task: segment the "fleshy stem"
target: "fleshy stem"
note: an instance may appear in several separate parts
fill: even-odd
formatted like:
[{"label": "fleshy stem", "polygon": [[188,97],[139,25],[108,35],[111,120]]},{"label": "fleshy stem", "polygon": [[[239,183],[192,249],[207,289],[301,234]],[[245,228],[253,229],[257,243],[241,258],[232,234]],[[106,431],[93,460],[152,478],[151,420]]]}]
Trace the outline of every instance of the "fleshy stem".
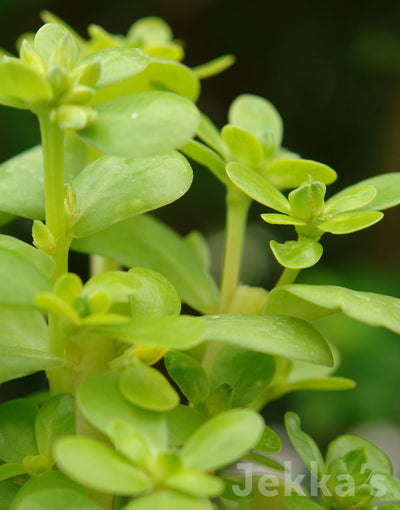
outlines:
[{"label": "fleshy stem", "polygon": [[229,306],[239,283],[241,265],[247,218],[251,200],[234,186],[230,186],[227,190],[226,201],[227,209],[226,224],[225,245],[221,291],[219,310],[220,314],[229,312]]},{"label": "fleshy stem", "polygon": [[[68,271],[68,255],[70,240],[67,236],[66,229],[64,202],[64,134],[55,122],[50,121],[49,115],[46,113],[39,116],[39,121],[41,134],[44,166],[45,206],[45,218],[47,227],[53,235],[55,240],[55,251],[54,255],[55,269],[52,279],[54,283],[59,276]],[[48,321],[49,331],[49,349],[51,353],[59,357],[64,358],[64,330],[60,327],[58,319],[53,313],[49,313]],[[47,372],[51,394],[68,391],[71,389],[65,369],[54,369]]]},{"label": "fleshy stem", "polygon": [[[230,305],[239,284],[240,273],[248,213],[251,203],[251,199],[242,193],[242,192],[232,185],[228,187],[226,197],[226,208],[227,206],[226,219],[225,246],[221,287],[221,293],[218,313],[229,313]],[[221,347],[219,343],[213,342],[207,346],[202,362],[204,369],[208,372],[216,355]]]},{"label": "fleshy stem", "polygon": [[[55,242],[55,251],[54,255],[55,269],[52,279],[54,283],[60,276],[68,271],[68,256],[71,239],[66,230],[66,219],[64,201],[64,134],[57,124],[50,120],[48,114],[39,115],[39,119],[42,141],[44,168],[45,200],[45,212],[46,226],[54,236]],[[64,368],[51,370],[47,373],[51,394],[63,392],[76,393],[79,382],[98,370],[104,370],[108,360],[114,356],[113,345],[108,339],[97,339],[94,350],[91,342],[80,341],[79,360],[78,369],[71,373]],[[71,358],[70,361],[75,361],[66,348],[71,348],[71,342],[55,314],[50,312],[48,317],[49,331],[49,349],[51,353],[63,358]],[[77,434],[96,436],[97,433],[83,417],[77,408],[76,418]],[[112,496],[93,492],[93,497],[103,508],[109,510],[112,506]],[[91,348],[88,353],[87,344]]]},{"label": "fleshy stem", "polygon": [[300,269],[295,269],[285,268],[275,286],[276,287],[283,285],[292,284],[296,279],[300,271]]},{"label": "fleshy stem", "polygon": [[60,275],[68,271],[68,255],[70,240],[67,239],[66,230],[64,200],[64,134],[57,124],[50,121],[48,114],[39,116],[39,120],[41,133],[44,165],[45,201],[45,212],[46,226],[53,235],[56,242],[56,248],[54,256],[55,265],[56,265],[53,279],[54,283]]},{"label": "fleshy stem", "polygon": [[90,256],[90,276],[92,277],[104,272],[109,271],[117,271],[121,269],[121,265],[112,260],[105,257],[98,255],[94,254]]}]

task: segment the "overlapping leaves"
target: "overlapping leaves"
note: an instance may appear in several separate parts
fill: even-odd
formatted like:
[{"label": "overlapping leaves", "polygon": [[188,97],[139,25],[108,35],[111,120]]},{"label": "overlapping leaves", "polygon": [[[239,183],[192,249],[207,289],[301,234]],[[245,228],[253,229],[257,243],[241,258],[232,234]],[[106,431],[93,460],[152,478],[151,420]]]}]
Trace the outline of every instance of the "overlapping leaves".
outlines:
[{"label": "overlapping leaves", "polygon": [[[322,255],[323,249],[319,241],[323,233],[346,234],[366,228],[378,222],[384,215],[378,210],[399,204],[399,174],[390,174],[369,179],[346,189],[324,202],[326,186],[336,180],[336,172],[328,166],[314,161],[302,159],[297,155],[281,147],[283,132],[283,122],[273,104],[258,96],[246,94],[238,97],[229,108],[229,123],[220,132],[207,117],[202,116],[197,135],[208,147],[197,141],[191,141],[182,149],[185,154],[210,169],[219,180],[229,187],[232,182],[249,197],[278,212],[262,214],[263,220],[272,224],[293,225],[298,235],[298,239],[281,244],[271,240],[271,248],[279,263],[287,268],[296,270],[312,266],[318,262]],[[280,190],[295,188],[287,198]]]},{"label": "overlapping leaves", "polygon": [[[258,441],[263,431],[263,422],[259,415],[249,410],[234,410],[226,412],[198,427],[191,435],[180,453],[169,448],[166,431],[168,413],[161,409],[157,412],[139,407],[128,398],[124,397],[124,374],[113,372],[93,377],[84,382],[79,391],[79,403],[82,411],[90,422],[108,435],[116,448],[116,452],[103,444],[87,438],[70,437],[59,440],[56,446],[55,453],[58,464],[69,476],[91,488],[123,495],[141,494],[154,485],[162,487],[160,494],[152,498],[186,499],[188,505],[195,505],[196,499],[219,495],[223,490],[222,482],[207,473],[230,463],[249,451]],[[169,496],[162,496],[163,491],[168,491]],[[135,504],[142,505],[140,497]],[[144,496],[143,504],[147,501],[148,496]],[[212,447],[213,455],[208,455]]]},{"label": "overlapping leaves", "polygon": [[301,318],[309,321],[313,321],[336,312],[341,311],[350,317],[370,325],[384,327],[400,334],[400,300],[397,298],[373,293],[356,291],[335,286],[323,286],[301,285],[295,284],[276,288],[269,295],[266,306],[266,313],[282,313]]},{"label": "overlapping leaves", "polygon": [[[278,261],[285,267],[292,269],[299,269],[312,266],[320,259],[323,249],[319,240],[326,231],[335,234],[346,234],[366,228],[378,222],[384,215],[378,211],[358,211],[364,206],[372,201],[376,195],[376,189],[369,185],[361,185],[350,189],[345,193],[332,197],[325,203],[324,199],[326,190],[324,182],[318,180],[304,183],[300,187],[289,193],[288,199],[258,174],[249,168],[244,167],[238,163],[230,163],[227,168],[230,177],[245,193],[267,206],[278,211],[279,213],[262,214],[262,219],[268,223],[294,226],[298,236],[298,241],[287,241],[284,245],[271,240],[271,248]],[[289,167],[302,166],[306,172],[307,167],[317,175],[323,175],[327,167],[311,161],[299,160],[287,161],[281,161],[276,164],[284,166],[287,162]]]},{"label": "overlapping leaves", "polygon": [[53,450],[53,444],[60,436],[74,433],[74,401],[71,395],[59,394],[46,401],[40,408],[28,399],[19,399],[4,403],[0,407],[0,459],[4,462],[0,467],[0,480],[12,479],[18,476],[35,476],[52,469],[54,465]]},{"label": "overlapping leaves", "polygon": [[[287,431],[291,441],[309,470],[321,483],[321,502],[322,508],[332,508],[336,510],[344,510],[356,507],[362,508],[370,504],[387,503],[398,500],[400,496],[400,480],[392,476],[393,470],[392,465],[384,452],[364,438],[355,435],[347,434],[338,437],[329,444],[325,461],[313,438],[301,430],[299,417],[294,413],[287,413],[285,418]],[[284,499],[291,510],[307,509],[314,505],[303,497],[289,495]]]}]

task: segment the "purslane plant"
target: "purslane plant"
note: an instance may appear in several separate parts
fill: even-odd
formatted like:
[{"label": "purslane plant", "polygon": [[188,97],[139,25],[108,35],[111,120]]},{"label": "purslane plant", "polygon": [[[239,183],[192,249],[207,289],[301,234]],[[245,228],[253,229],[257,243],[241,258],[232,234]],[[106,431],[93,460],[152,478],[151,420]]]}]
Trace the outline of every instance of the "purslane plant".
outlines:
[{"label": "purslane plant", "polygon": [[[282,146],[283,123],[275,107],[265,99],[245,93],[234,101],[228,113],[229,123],[220,130],[194,106],[200,92],[200,80],[229,68],[234,59],[227,55],[192,69],[181,63],[185,53],[166,23],[158,18],[145,18],[134,23],[126,36],[110,34],[97,25],[89,25],[87,41],[51,13],[44,12],[45,26],[20,38],[19,58],[5,54],[0,61],[0,104],[30,111],[38,117],[42,143],[0,164],[0,207],[2,224],[17,216],[33,219],[33,246],[10,236],[0,235],[0,383],[45,370],[50,391],[7,402],[0,406],[0,509],[24,509],[151,510],[263,509],[271,506],[268,498],[238,496],[230,466],[241,458],[282,472],[283,467],[268,455],[279,452],[281,442],[257,411],[286,392],[304,389],[336,390],[352,388],[353,381],[331,375],[336,366],[332,349],[310,322],[337,311],[372,325],[379,325],[400,333],[400,299],[330,286],[294,285],[299,270],[317,263],[322,254],[321,236],[325,233],[344,234],[365,228],[382,219],[382,210],[400,203],[400,174],[384,174],[347,188],[325,201],[326,188],[337,176],[329,166],[302,158]],[[320,503],[326,509],[372,508],[375,503],[400,500],[400,487],[383,452],[361,438],[341,435],[328,450],[326,464],[313,440],[301,431],[297,417],[287,415],[288,434],[308,467],[315,460],[318,476],[347,474],[355,479],[354,493],[334,491],[338,484],[331,480],[331,498],[322,493]],[[192,170],[186,156],[207,168],[226,186],[227,225],[223,273],[220,288],[210,274],[207,243],[197,231],[184,238],[147,213],[179,199],[191,186]],[[284,270],[273,290],[240,285],[240,272],[247,217],[252,198],[276,212],[261,215],[266,222],[294,226],[298,239],[281,244],[271,241],[271,249]],[[91,255],[92,277],[86,282],[68,270],[69,249]],[[285,497],[290,510],[306,509],[316,504],[303,495]],[[375,496],[371,476],[383,475],[383,493]],[[181,301],[193,308],[197,315],[181,315]]]}]

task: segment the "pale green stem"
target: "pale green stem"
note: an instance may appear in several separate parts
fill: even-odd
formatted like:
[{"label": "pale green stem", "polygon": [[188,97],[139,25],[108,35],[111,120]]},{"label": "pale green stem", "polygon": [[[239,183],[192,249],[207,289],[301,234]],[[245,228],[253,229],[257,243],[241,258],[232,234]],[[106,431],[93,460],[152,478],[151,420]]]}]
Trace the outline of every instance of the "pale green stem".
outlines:
[{"label": "pale green stem", "polygon": [[[219,308],[218,313],[229,313],[231,303],[239,284],[241,266],[247,219],[251,200],[233,185],[227,188],[226,203],[227,208],[226,219],[225,246]],[[216,342],[212,342],[207,347],[202,362],[204,369],[208,372],[215,357],[222,345]]]},{"label": "pale green stem", "polygon": [[[45,215],[46,225],[54,237],[55,241],[55,252],[54,257],[55,269],[52,279],[54,283],[60,275],[68,271],[68,255],[70,240],[66,233],[64,201],[64,134],[56,123],[52,122],[47,114],[39,115],[43,154],[44,172],[45,202]],[[65,333],[59,323],[59,319],[53,313],[49,313],[49,349],[51,353],[64,359],[64,349]],[[70,381],[68,374],[65,369],[55,369],[47,372],[51,393],[54,394],[71,390]]]},{"label": "pale green stem", "polygon": [[245,235],[247,218],[251,200],[235,187],[231,186],[227,191],[226,201],[227,209],[226,223],[225,246],[223,268],[221,287],[221,293],[219,309],[219,313],[227,313],[229,310],[229,306],[239,283],[240,273],[243,251],[243,247]]},{"label": "pale green stem", "polygon": [[[54,257],[55,269],[52,279],[54,283],[63,274],[68,272],[68,255],[71,238],[66,231],[66,222],[64,200],[64,135],[56,123],[52,122],[47,114],[39,115],[42,143],[44,167],[45,202],[45,215],[46,225],[55,239],[55,252]],[[47,374],[52,394],[67,392],[76,393],[81,382],[92,374],[101,372],[108,368],[108,361],[115,356],[114,344],[111,340],[100,337],[91,337],[81,338],[79,342],[72,342],[56,315],[50,312],[48,320],[49,326],[49,351],[59,357],[66,359],[76,367],[72,372],[65,368],[49,370]],[[76,413],[76,434],[96,437],[100,434],[90,423],[86,421],[77,406]],[[103,494],[93,491],[91,496],[106,510],[112,510],[112,496],[108,494]]]},{"label": "pale green stem", "polygon": [[59,276],[68,271],[68,255],[70,240],[67,236],[66,229],[64,202],[64,133],[55,122],[51,122],[48,115],[41,115],[39,119],[41,133],[44,165],[45,205],[45,213],[46,225],[54,237],[56,244],[56,250],[54,256],[55,265],[56,265],[52,281],[56,281]]},{"label": "pale green stem", "polygon": [[282,273],[278,281],[275,286],[276,287],[283,285],[292,284],[296,279],[300,271],[300,269],[295,269],[285,268],[285,269]]},{"label": "pale green stem", "polygon": [[121,269],[121,265],[116,262],[100,255],[92,254],[90,257],[90,276],[92,277],[98,274],[108,271],[117,271]]}]

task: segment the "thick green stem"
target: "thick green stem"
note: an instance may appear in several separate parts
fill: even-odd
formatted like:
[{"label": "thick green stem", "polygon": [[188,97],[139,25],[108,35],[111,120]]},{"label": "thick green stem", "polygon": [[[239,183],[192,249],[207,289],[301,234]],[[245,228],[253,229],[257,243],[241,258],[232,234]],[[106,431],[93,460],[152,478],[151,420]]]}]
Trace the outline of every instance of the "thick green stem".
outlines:
[{"label": "thick green stem", "polygon": [[[232,186],[227,189],[226,202],[227,207],[226,220],[225,245],[220,301],[219,306],[219,313],[229,313],[231,304],[239,284],[241,266],[246,227],[247,218],[251,200],[239,190],[236,187]],[[216,342],[212,342],[207,347],[202,362],[204,369],[208,372],[215,357],[222,345]]]},{"label": "thick green stem", "polygon": [[[53,313],[49,313],[48,320],[48,326],[49,348],[50,352],[62,358],[65,358],[64,353],[64,346],[67,339],[66,333],[57,316]],[[51,394],[54,395],[61,393],[73,393],[73,386],[71,376],[69,369],[64,367],[48,370],[46,373],[49,384]]]},{"label": "thick green stem", "polygon": [[92,277],[104,272],[109,271],[116,271],[121,270],[121,265],[116,262],[112,260],[96,254],[92,254],[90,257],[90,276]]},{"label": "thick green stem", "polygon": [[285,269],[282,273],[278,281],[275,286],[276,287],[283,285],[292,284],[296,279],[300,271],[300,269],[295,269],[285,268]]},{"label": "thick green stem", "polygon": [[54,257],[56,267],[53,277],[53,281],[56,281],[59,276],[68,271],[68,255],[70,240],[66,233],[65,211],[64,204],[64,134],[57,124],[51,121],[48,115],[41,115],[39,119],[41,133],[44,165],[45,205],[45,212],[46,226],[54,236],[56,247]]},{"label": "thick green stem", "polygon": [[[51,121],[47,113],[39,116],[42,143],[44,170],[45,204],[45,218],[47,227],[54,237],[55,243],[55,252],[53,256],[55,264],[55,269],[52,279],[54,283],[59,276],[68,271],[68,255],[70,240],[66,233],[64,201],[64,135],[56,123]],[[65,335],[57,317],[53,313],[49,313],[49,349],[52,354],[64,358]],[[55,369],[47,372],[51,393],[54,394],[71,390],[71,382],[68,374],[65,369]]]},{"label": "thick green stem", "polygon": [[[53,283],[62,275],[68,271],[68,256],[71,237],[67,232],[64,199],[64,134],[57,124],[51,121],[47,113],[38,115],[41,133],[44,169],[45,205],[45,216],[46,226],[54,238],[55,244],[55,249],[53,257],[55,264],[55,269],[52,279]],[[49,352],[57,356],[66,359],[75,367],[72,371],[66,368],[53,369],[47,372],[51,394],[70,392],[76,394],[80,383],[91,375],[107,369],[109,360],[115,357],[115,349],[111,340],[100,337],[88,337],[82,338],[76,343],[72,341],[56,314],[50,312],[48,317],[49,345]],[[76,410],[76,434],[105,439],[83,416],[77,405]],[[91,491],[92,498],[105,510],[111,510],[113,506],[113,499],[112,495]]]},{"label": "thick green stem", "polygon": [[219,309],[220,314],[229,312],[229,306],[236,290],[239,282],[247,218],[251,200],[235,187],[232,186],[227,189],[226,203],[227,207],[225,246],[222,280],[221,285],[221,295]]}]

